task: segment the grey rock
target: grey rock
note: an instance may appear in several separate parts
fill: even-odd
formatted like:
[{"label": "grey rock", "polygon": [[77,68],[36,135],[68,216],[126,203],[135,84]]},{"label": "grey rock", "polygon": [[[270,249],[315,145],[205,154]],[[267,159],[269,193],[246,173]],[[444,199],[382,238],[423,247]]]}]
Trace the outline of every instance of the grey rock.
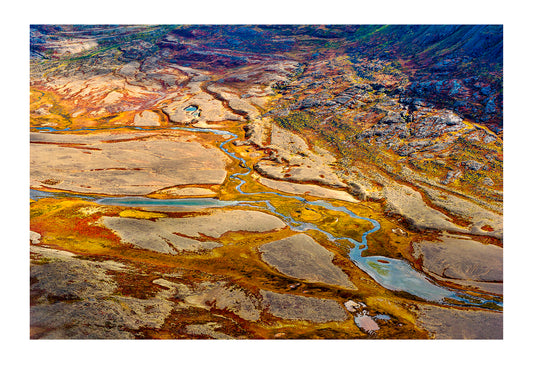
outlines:
[{"label": "grey rock", "polygon": [[445,278],[455,279],[469,281],[498,282],[503,281],[503,249],[495,245],[485,244],[469,239],[450,237],[442,237],[442,241],[438,242],[431,241],[425,241],[413,243],[414,255],[415,258],[422,256],[424,268],[433,273]]},{"label": "grey rock", "polygon": [[487,135],[483,138],[483,142],[487,144],[488,144],[497,140],[497,138],[489,134]]},{"label": "grey rock", "polygon": [[263,302],[266,307],[273,315],[284,319],[297,320],[303,320],[321,323],[336,321],[344,321],[348,319],[348,314],[341,304],[331,299],[323,299],[286,294],[281,294],[269,291],[260,290],[260,292],[263,298]]},{"label": "grey rock", "polygon": [[401,123],[405,123],[405,120],[404,120],[399,112],[389,112],[385,117],[380,120],[380,123],[389,124]]},{"label": "grey rock", "polygon": [[484,164],[474,160],[469,160],[461,163],[461,165],[465,167],[468,170],[474,171],[478,171],[484,167]]},{"label": "grey rock", "polygon": [[489,186],[493,186],[494,184],[493,180],[491,178],[487,177],[485,177],[482,182],[485,185]]},{"label": "grey rock", "polygon": [[323,102],[321,100],[310,96],[301,101],[300,104],[299,108],[302,109],[303,109],[322,106]]},{"label": "grey rock", "polygon": [[70,327],[57,328],[43,335],[40,339],[76,339],[80,340],[85,339],[134,339],[134,334],[116,327],[109,328],[91,324],[84,323],[82,324],[77,324],[69,326]]},{"label": "grey rock", "polygon": [[116,295],[117,284],[109,273],[110,270],[132,272],[123,265],[112,261],[97,262],[78,259],[71,253],[63,251],[35,246],[31,246],[32,256],[46,258],[47,263],[32,263],[30,270],[32,303],[30,310],[30,325],[32,329],[48,329],[39,337],[54,339],[128,339],[134,337],[128,330],[136,330],[142,327],[160,328],[175,305],[171,302],[158,297],[146,299]]},{"label": "grey rock", "polygon": [[441,182],[442,184],[447,185],[451,183],[462,176],[462,172],[459,170],[455,170],[457,171],[449,171],[446,176]]},{"label": "grey rock", "polygon": [[383,189],[384,194],[387,202],[385,209],[388,214],[403,216],[410,225],[410,227],[418,229],[435,229],[455,231],[463,231],[464,229],[456,225],[446,216],[441,212],[428,206],[419,192],[408,186],[390,182]]},{"label": "grey rock", "polygon": [[290,237],[262,245],[259,249],[262,258],[265,262],[274,267],[284,274],[293,277],[306,280],[312,282],[320,282],[340,286],[351,289],[355,289],[355,287],[346,274],[338,267],[332,263],[333,258],[333,254],[328,250],[319,244],[312,238],[305,234],[298,234]]},{"label": "grey rock", "polygon": [[342,95],[337,97],[333,100],[336,102],[344,105],[345,104],[351,100],[351,96],[347,95]]},{"label": "grey rock", "polygon": [[397,151],[397,154],[403,157],[404,157],[408,156],[417,151],[412,147],[410,147],[406,145],[403,145],[405,146],[401,146]]},{"label": "grey rock", "polygon": [[416,140],[409,143],[408,142],[408,146],[418,149],[425,147],[431,144],[432,142],[432,140]]},{"label": "grey rock", "polygon": [[425,305],[419,305],[420,313],[417,319],[417,325],[426,329],[437,339],[503,339],[503,313],[484,310],[471,310],[457,309]]},{"label": "grey rock", "polygon": [[213,212],[211,215],[179,218],[161,218],[154,220],[102,216],[101,223],[112,230],[121,238],[122,242],[131,244],[138,248],[152,250],[162,253],[171,254],[176,254],[180,252],[204,252],[223,245],[217,242],[197,240],[198,237],[220,238],[224,233],[232,231],[241,231],[262,232],[283,229],[286,225],[278,218],[269,214],[258,211],[251,211],[236,210],[232,211]]},{"label": "grey rock", "polygon": [[205,308],[215,308],[229,311],[240,317],[249,321],[256,321],[260,319],[261,309],[259,301],[252,295],[241,287],[224,282],[210,283],[205,282],[198,287],[199,292],[195,294],[191,294],[184,298],[185,302],[192,305]]},{"label": "grey rock", "polygon": [[462,121],[462,119],[458,116],[457,115],[450,112],[447,113],[439,119],[447,125],[457,125],[461,123]]},{"label": "grey rock", "polygon": [[235,339],[228,335],[216,330],[221,326],[214,322],[209,322],[204,324],[193,324],[186,326],[185,331],[190,334],[197,335],[204,335],[214,339]]}]

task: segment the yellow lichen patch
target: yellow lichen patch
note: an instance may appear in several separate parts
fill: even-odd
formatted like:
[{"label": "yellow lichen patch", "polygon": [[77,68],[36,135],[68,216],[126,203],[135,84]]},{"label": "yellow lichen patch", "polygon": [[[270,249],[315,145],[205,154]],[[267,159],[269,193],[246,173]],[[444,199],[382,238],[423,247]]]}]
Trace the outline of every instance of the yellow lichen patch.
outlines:
[{"label": "yellow lichen patch", "polygon": [[113,209],[98,206],[80,199],[50,199],[41,199],[31,204],[30,209],[30,229],[42,235],[41,243],[69,250],[80,252],[91,252],[102,253],[109,249],[120,245],[118,237],[108,230],[98,225],[98,220],[103,213],[113,214]]},{"label": "yellow lichen patch", "polygon": [[361,331],[354,323],[352,317],[346,320],[341,322],[315,323],[302,320],[284,320],[279,318],[275,318],[268,315],[265,315],[271,324],[270,326],[263,326],[259,333],[265,338],[270,339],[347,339],[366,338],[368,335]]},{"label": "yellow lichen patch", "polygon": [[311,222],[319,220],[323,217],[322,216],[318,211],[305,207],[304,208],[298,209],[297,209],[291,213],[292,216],[306,222]]},{"label": "yellow lichen patch", "polygon": [[366,298],[366,302],[369,307],[376,309],[381,310],[393,316],[404,320],[414,325],[416,319],[414,315],[390,297],[385,298],[381,297],[374,297],[376,296]]},{"label": "yellow lichen patch", "polygon": [[152,212],[148,212],[137,210],[132,209],[128,209],[119,213],[120,218],[121,217],[133,218],[142,219],[149,219],[167,217],[167,215],[163,213]]},{"label": "yellow lichen patch", "polygon": [[85,206],[87,207],[83,207],[79,208],[77,212],[85,216],[90,216],[97,213],[105,213],[106,211],[105,207],[95,206]]}]

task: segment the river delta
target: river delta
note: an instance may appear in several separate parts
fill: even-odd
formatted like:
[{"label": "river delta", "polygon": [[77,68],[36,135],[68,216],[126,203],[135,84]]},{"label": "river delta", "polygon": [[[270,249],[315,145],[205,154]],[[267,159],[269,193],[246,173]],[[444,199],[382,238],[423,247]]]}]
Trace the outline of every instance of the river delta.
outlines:
[{"label": "river delta", "polygon": [[[31,64],[30,126],[30,338],[35,339],[440,339],[500,339],[503,335],[503,236],[501,160],[502,140],[497,115],[478,122],[426,102],[402,105],[393,92],[373,89],[374,82],[360,72],[361,64],[349,64],[345,50],[321,46],[312,30],[294,36],[256,28],[223,30],[238,40],[229,47],[210,29],[168,26],[108,29],[104,27],[34,26],[31,36],[47,49],[35,49]],[[328,116],[367,117],[364,129],[348,137],[347,125],[338,125],[334,143],[330,140]],[[403,76],[389,70],[385,78],[400,88]],[[312,115],[327,122],[321,132],[313,121],[296,122]],[[409,136],[397,137],[409,125],[413,130]],[[76,28],[80,39],[66,37]],[[382,141],[391,128],[396,136]],[[366,62],[372,68],[381,61]]]}]

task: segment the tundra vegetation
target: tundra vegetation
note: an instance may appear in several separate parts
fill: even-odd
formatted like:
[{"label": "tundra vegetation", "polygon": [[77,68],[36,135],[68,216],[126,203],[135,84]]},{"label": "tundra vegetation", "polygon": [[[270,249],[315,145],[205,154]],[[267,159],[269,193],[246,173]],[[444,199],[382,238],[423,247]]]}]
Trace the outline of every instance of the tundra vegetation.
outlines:
[{"label": "tundra vegetation", "polygon": [[503,338],[503,192],[502,27],[495,25],[334,25],[330,26],[290,25],[86,26],[33,25],[30,29],[31,72],[30,93],[30,293],[31,339],[67,339],[350,339]]}]

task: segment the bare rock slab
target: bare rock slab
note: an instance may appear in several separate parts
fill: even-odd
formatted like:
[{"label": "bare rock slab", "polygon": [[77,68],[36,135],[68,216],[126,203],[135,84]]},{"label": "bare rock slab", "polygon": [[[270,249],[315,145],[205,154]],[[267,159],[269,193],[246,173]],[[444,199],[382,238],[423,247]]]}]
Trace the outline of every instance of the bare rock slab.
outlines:
[{"label": "bare rock slab", "polygon": [[229,311],[240,317],[249,321],[259,321],[261,310],[260,302],[252,295],[247,291],[240,287],[235,285],[223,282],[209,283],[211,282],[203,282],[199,288],[199,292],[185,297],[184,301],[188,304],[208,309],[213,307],[215,308]]},{"label": "bare rock slab", "polygon": [[442,242],[434,242],[424,241],[413,244],[416,253],[423,256],[423,264],[428,270],[441,276],[456,279],[464,279],[489,282],[499,282],[503,281],[503,249],[499,246],[488,244],[483,244],[474,240],[451,237],[443,237]]},{"label": "bare rock slab", "polygon": [[134,120],[134,125],[140,127],[157,127],[161,125],[161,122],[158,114],[152,111],[146,110],[142,112],[135,115]]},{"label": "bare rock slab", "polygon": [[284,319],[297,320],[303,320],[321,323],[336,321],[343,321],[348,319],[348,314],[341,304],[333,300],[309,297],[287,294],[281,294],[269,291],[260,291],[263,298],[263,304],[273,315]]},{"label": "bare rock slab", "polygon": [[140,219],[116,217],[102,217],[101,221],[103,225],[114,231],[125,243],[129,243],[137,247],[167,254],[176,254],[182,251],[195,252],[206,251],[223,245],[217,242],[199,240],[195,238],[205,237],[220,238],[224,233],[232,231],[266,232],[281,229],[286,226],[284,222],[274,216],[258,211],[234,210],[230,211],[218,211],[211,214],[192,217],[176,218],[161,218],[154,221],[145,219]]},{"label": "bare rock slab", "polygon": [[333,258],[333,254],[328,250],[319,244],[312,238],[305,234],[298,234],[290,237],[262,245],[259,249],[262,259],[268,264],[274,267],[284,274],[293,277],[306,280],[310,282],[318,282],[335,285],[351,289],[357,289],[344,272],[332,262]]},{"label": "bare rock slab", "polygon": [[446,216],[442,213],[426,205],[420,193],[408,186],[392,183],[385,186],[384,192],[387,202],[387,212],[399,215],[405,218],[417,229],[437,229],[461,232],[467,230],[456,225]]},{"label": "bare rock slab", "polygon": [[422,257],[424,270],[430,273],[462,285],[468,285],[501,295],[503,278],[503,248],[495,245],[485,244],[469,239],[447,236],[443,236],[441,241],[425,241],[413,243],[414,258]]},{"label": "bare rock slab", "polygon": [[227,157],[218,148],[209,148],[197,142],[169,135],[162,139],[150,134],[131,134],[115,135],[110,133],[93,135],[57,135],[32,133],[30,148],[30,167],[31,186],[36,188],[52,185],[57,189],[79,192],[115,195],[144,195],[176,185],[207,184],[223,184],[227,174],[225,167]]},{"label": "bare rock slab", "polygon": [[355,203],[358,202],[353,196],[346,192],[327,188],[316,185],[295,183],[270,179],[268,178],[260,177],[259,182],[267,187],[281,191],[296,194],[305,194],[323,198],[328,198],[341,200]]},{"label": "bare rock slab", "polygon": [[503,339],[503,313],[484,310],[473,310],[457,309],[426,305],[419,305],[420,313],[417,319],[417,325],[426,329],[437,339]]}]

